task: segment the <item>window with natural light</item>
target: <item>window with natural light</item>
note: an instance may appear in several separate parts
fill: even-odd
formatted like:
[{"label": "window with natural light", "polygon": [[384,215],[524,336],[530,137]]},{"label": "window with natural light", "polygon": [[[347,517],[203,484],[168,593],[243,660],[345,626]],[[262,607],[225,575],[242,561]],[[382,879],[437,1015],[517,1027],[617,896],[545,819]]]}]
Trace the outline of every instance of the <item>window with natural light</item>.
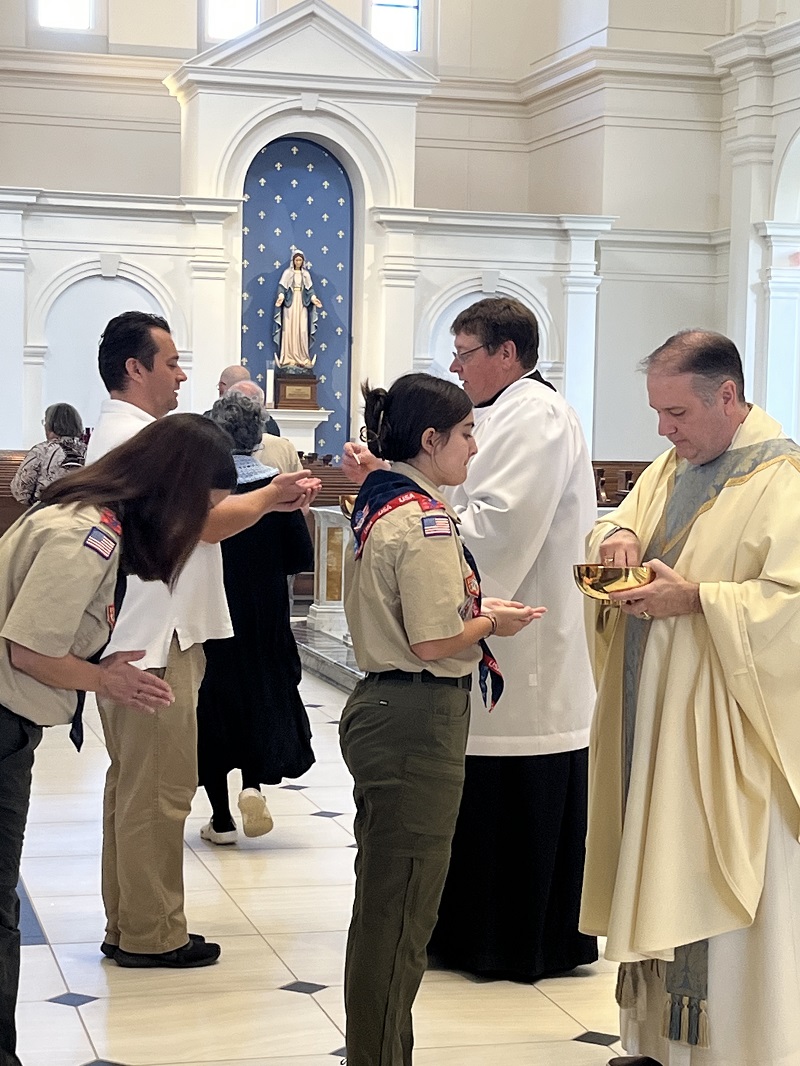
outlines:
[{"label": "window with natural light", "polygon": [[222,41],[231,39],[253,28],[258,22],[258,0],[206,0],[206,38],[210,41]]},{"label": "window with natural light", "polygon": [[88,30],[93,29],[93,16],[94,0],[38,0],[37,19],[40,26],[49,29]]},{"label": "window with natural light", "polygon": [[371,31],[374,36],[383,43],[399,51],[411,52],[419,50],[420,29],[419,25],[420,15],[419,0],[374,0],[372,7]]}]

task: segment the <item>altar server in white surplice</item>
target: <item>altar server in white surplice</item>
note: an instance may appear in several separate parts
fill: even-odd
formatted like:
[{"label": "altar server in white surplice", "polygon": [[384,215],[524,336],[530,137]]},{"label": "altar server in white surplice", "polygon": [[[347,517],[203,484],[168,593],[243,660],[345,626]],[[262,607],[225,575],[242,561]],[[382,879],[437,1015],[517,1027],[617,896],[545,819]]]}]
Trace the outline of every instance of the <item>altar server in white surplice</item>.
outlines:
[{"label": "altar server in white surplice", "polygon": [[[597,517],[592,467],[577,415],[535,369],[538,356],[538,326],[534,315],[515,299],[484,299],[460,314],[453,326],[455,350],[452,366],[473,402],[478,453],[471,462],[466,480],[450,497],[488,596],[545,604],[549,611],[535,633],[521,633],[514,648],[497,648],[497,657],[505,682],[503,698],[490,713],[478,702],[471,719],[464,792],[453,845],[451,864],[430,949],[439,964],[471,972],[528,981],[596,960],[596,939],[578,932],[586,821],[589,728],[595,694],[584,633],[582,599],[572,579],[572,564],[583,559],[586,535]],[[349,444],[345,451],[357,450],[363,466],[344,463],[353,475],[370,462],[370,455]]]},{"label": "altar server in white surplice", "polygon": [[584,557],[584,536],[597,517],[594,477],[584,436],[575,411],[537,374],[538,326],[534,315],[515,299],[495,298],[480,301],[461,313],[452,326],[455,347],[452,366],[473,402],[478,453],[471,462],[465,482],[450,494],[465,541],[475,557],[487,595],[548,605],[548,615],[536,633],[521,633],[517,647],[498,648],[497,657],[506,685],[503,698],[490,714],[479,706],[471,721],[465,786],[448,877],[430,950],[444,965],[477,973],[530,980],[596,960],[596,940],[577,931],[584,853],[589,728],[595,692],[582,626],[583,605],[572,578],[572,564]]}]

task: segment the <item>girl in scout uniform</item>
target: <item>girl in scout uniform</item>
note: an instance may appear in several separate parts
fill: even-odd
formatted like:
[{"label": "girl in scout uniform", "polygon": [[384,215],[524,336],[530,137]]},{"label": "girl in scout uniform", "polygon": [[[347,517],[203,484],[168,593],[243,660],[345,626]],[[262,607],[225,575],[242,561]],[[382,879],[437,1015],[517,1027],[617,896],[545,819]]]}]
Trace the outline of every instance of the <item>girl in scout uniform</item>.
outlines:
[{"label": "girl in scout uniform", "polygon": [[413,1042],[411,1008],[426,965],[426,947],[437,916],[462,789],[472,670],[477,664],[486,702],[494,705],[503,685],[484,638],[514,635],[544,611],[503,600],[481,601],[478,575],[457,534],[457,519],[442,497],[438,487],[462,484],[474,453],[472,404],[455,384],[426,374],[409,374],[397,380],[388,392],[364,385],[366,438],[372,452],[389,462],[388,469],[375,470],[363,483],[353,510],[354,553],[347,563],[345,607],[357,662],[365,674],[345,706],[340,725],[341,748],[355,783],[356,889],[345,964],[347,1066],[410,1066]]},{"label": "girl in scout uniform", "polygon": [[18,1066],[14,1018],[19,972],[20,944],[16,887],[30,792],[34,752],[42,737],[43,727],[72,722],[71,737],[79,748],[82,737],[81,712],[85,690],[101,693],[136,712],[149,713],[173,701],[168,683],[131,665],[145,654],[136,650],[116,652],[97,665],[92,661],[107,643],[128,574],[172,585],[199,538],[211,507],[222,500],[237,483],[228,436],[202,416],[185,414],[159,420],[92,465],[52,484],[43,492],[43,501],[26,512],[0,540],[0,1063]]}]

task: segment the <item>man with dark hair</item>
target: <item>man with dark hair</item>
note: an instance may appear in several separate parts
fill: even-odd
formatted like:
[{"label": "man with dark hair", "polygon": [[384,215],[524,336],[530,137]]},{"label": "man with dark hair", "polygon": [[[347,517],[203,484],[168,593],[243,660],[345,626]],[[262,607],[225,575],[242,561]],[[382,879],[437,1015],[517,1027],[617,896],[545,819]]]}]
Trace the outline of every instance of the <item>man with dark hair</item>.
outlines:
[{"label": "man with dark hair", "polygon": [[[197,697],[205,666],[202,642],[233,635],[224,589],[219,541],[251,525],[271,509],[291,510],[313,500],[319,484],[302,473],[277,476],[270,485],[246,495],[228,498],[210,511],[201,542],[187,561],[172,591],[162,583],[131,578],[105,654],[129,647],[146,652],[137,665],[168,681],[176,702],[150,716],[135,714],[123,706],[101,698],[97,700],[111,763],[105,780],[102,889],[107,921],[102,953],[121,966],[182,968],[209,965],[219,957],[220,947],[186,931],[183,881],[183,831],[197,785]],[[86,461],[91,462],[177,407],[179,386],[186,380],[166,320],[140,312],[126,312],[108,323],[99,347],[99,368],[110,393],[89,444]]]},{"label": "man with dark hair", "polygon": [[622,963],[617,988],[623,1042],[628,1051],[668,1062],[714,1066],[786,1066],[800,1062],[800,730],[797,703],[797,650],[800,645],[800,574],[796,528],[800,505],[800,449],[763,410],[745,402],[740,358],[732,342],[717,334],[694,329],[674,335],[646,360],[648,399],[658,418],[658,431],[674,445],[646,469],[620,507],[598,522],[589,540],[589,558],[615,567],[648,564],[654,575],[650,584],[612,596],[618,609],[598,608],[591,631],[599,689],[591,746],[592,776],[581,928],[607,938],[606,957]]},{"label": "man with dark hair", "polygon": [[[582,605],[574,587],[572,564],[583,557],[585,535],[597,516],[594,476],[578,417],[558,393],[534,377],[540,336],[534,313],[513,298],[482,299],[461,313],[452,324],[455,340],[452,366],[473,403],[478,454],[472,458],[464,484],[449,493],[465,542],[475,557],[486,596],[548,606],[547,622],[494,649],[505,680],[504,695],[491,714],[474,705],[467,751],[465,788],[453,844],[451,864],[431,945],[432,954],[443,964],[476,973],[528,981],[597,959],[596,940],[577,931],[584,852],[589,726],[595,693],[584,635]],[[363,479],[376,462],[366,448],[345,445],[345,469],[354,480]],[[357,453],[361,466],[348,457]]]}]

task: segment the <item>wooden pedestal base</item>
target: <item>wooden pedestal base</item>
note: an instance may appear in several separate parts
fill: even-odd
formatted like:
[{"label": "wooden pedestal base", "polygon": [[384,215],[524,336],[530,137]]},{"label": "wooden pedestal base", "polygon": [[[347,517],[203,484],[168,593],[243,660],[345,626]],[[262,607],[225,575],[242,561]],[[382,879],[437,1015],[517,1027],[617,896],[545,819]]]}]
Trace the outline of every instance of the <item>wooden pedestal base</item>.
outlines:
[{"label": "wooden pedestal base", "polygon": [[275,408],[280,409],[313,410],[318,408],[317,397],[317,378],[313,376],[305,376],[295,375],[275,376]]}]

